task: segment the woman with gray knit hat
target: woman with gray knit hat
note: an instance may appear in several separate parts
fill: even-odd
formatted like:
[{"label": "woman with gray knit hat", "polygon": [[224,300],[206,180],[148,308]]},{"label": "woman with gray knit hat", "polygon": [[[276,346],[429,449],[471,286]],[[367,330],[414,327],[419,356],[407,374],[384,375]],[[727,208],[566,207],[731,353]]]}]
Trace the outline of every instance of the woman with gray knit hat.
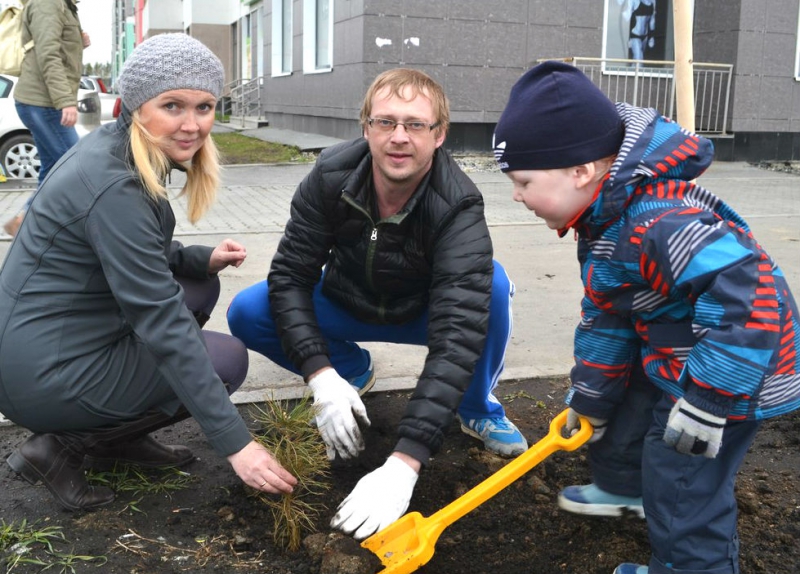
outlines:
[{"label": "woman with gray knit hat", "polygon": [[186,171],[185,194],[191,222],[198,220],[214,201],[219,179],[217,152],[209,135],[224,79],[222,64],[206,46],[184,34],[164,34],[148,39],[135,49],[118,79],[124,110],[117,122],[95,130],[67,153],[38,192],[0,271],[0,413],[33,433],[7,460],[12,469],[31,483],[43,482],[60,505],[69,510],[91,509],[114,501],[114,493],[106,487],[87,484],[84,468],[107,468],[119,462],[149,467],[182,466],[195,460],[188,448],[160,444],[148,434],[192,415],[217,453],[227,458],[238,476],[249,486],[268,492],[290,492],[297,480],[254,440],[228,395],[242,384],[248,368],[246,347],[229,335],[201,330],[220,294],[218,273],[230,265],[238,267],[246,257],[245,248],[228,238],[216,247],[184,246],[173,240],[175,220],[164,183],[172,168]]}]

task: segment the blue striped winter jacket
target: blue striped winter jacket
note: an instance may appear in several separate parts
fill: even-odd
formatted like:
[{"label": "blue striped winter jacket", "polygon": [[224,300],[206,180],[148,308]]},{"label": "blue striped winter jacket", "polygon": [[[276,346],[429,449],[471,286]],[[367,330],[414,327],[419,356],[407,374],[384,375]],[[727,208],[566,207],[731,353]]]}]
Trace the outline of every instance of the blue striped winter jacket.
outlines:
[{"label": "blue striped winter jacket", "polygon": [[711,163],[714,149],[710,141],[684,130],[654,110],[616,104],[627,130],[616,161],[593,203],[574,226],[579,238],[579,257],[584,288],[581,324],[576,328],[572,385],[566,401],[580,413],[608,419],[623,395],[632,364],[640,355],[647,375],[654,384],[675,398],[689,394],[700,398],[701,407],[736,421],[768,418],[800,408],[800,376],[797,357],[800,350],[800,327],[797,307],[780,268],[754,239],[745,221],[722,200],[693,182]]}]

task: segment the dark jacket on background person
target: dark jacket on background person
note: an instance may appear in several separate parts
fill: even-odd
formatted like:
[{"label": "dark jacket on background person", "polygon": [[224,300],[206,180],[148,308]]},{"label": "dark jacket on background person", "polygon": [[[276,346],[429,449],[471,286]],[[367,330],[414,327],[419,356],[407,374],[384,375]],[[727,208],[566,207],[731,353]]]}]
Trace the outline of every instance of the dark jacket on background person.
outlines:
[{"label": "dark jacket on background person", "polygon": [[379,219],[372,186],[372,159],[367,142],[361,138],[326,149],[299,186],[291,204],[291,217],[273,260],[268,279],[270,302],[285,352],[305,377],[330,364],[326,344],[317,326],[311,295],[325,267],[322,291],[361,321],[379,324],[401,324],[428,312],[428,355],[417,385],[398,430],[400,442],[396,450],[420,456],[419,444],[430,454],[438,451],[484,346],[488,324],[493,272],[492,245],[484,215],[484,202],[479,190],[442,148],[436,151],[431,169],[402,210],[389,218]]},{"label": "dark jacket on background person", "polygon": [[22,35],[23,46],[32,39],[35,45],[26,54],[23,60],[19,80],[14,92],[14,99],[24,104],[59,109],[77,105],[77,95],[82,71],[83,45],[80,22],[77,13],[77,9],[73,0],[28,0],[23,13],[24,21]]},{"label": "dark jacket on background person", "polygon": [[91,133],[63,156],[37,194],[0,271],[0,411],[14,422],[38,433],[89,428],[136,417],[155,407],[171,415],[182,403],[199,424],[215,451],[224,456],[240,451],[252,438],[211,363],[202,334],[172,273],[191,278],[208,279],[208,264],[213,248],[200,246],[184,247],[172,240],[176,218],[167,199],[151,200],[133,167],[128,146],[130,119],[127,109],[115,124],[109,124]]}]

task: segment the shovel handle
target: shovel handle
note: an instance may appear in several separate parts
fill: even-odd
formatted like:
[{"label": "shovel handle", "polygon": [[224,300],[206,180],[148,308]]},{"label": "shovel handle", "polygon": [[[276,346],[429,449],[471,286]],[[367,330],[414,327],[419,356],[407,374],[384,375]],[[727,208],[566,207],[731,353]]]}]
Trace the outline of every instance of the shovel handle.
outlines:
[{"label": "shovel handle", "polygon": [[593,433],[592,424],[584,417],[580,417],[581,428],[570,437],[563,437],[562,428],[566,425],[568,408],[551,420],[549,433],[525,452],[454,501],[430,516],[427,522],[434,529],[440,532],[448,525],[454,522],[499,492],[504,488],[522,476],[551,454],[557,450],[574,451],[588,441]]}]

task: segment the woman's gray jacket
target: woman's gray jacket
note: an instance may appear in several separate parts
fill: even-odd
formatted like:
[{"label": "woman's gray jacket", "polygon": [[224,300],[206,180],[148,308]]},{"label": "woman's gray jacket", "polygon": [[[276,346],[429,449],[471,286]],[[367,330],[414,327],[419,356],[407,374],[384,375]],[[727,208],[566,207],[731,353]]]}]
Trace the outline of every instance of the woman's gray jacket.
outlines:
[{"label": "woman's gray jacket", "polygon": [[39,189],[0,271],[0,411],[12,421],[38,432],[94,427],[136,417],[155,407],[169,414],[183,404],[199,424],[215,451],[224,456],[240,451],[252,437],[213,368],[200,329],[184,301],[183,292],[172,274],[207,279],[211,247],[184,247],[172,240],[175,218],[168,200],[153,201],[145,192],[129,156],[129,118],[126,112],[116,124],[108,124],[88,135],[60,159]]}]

